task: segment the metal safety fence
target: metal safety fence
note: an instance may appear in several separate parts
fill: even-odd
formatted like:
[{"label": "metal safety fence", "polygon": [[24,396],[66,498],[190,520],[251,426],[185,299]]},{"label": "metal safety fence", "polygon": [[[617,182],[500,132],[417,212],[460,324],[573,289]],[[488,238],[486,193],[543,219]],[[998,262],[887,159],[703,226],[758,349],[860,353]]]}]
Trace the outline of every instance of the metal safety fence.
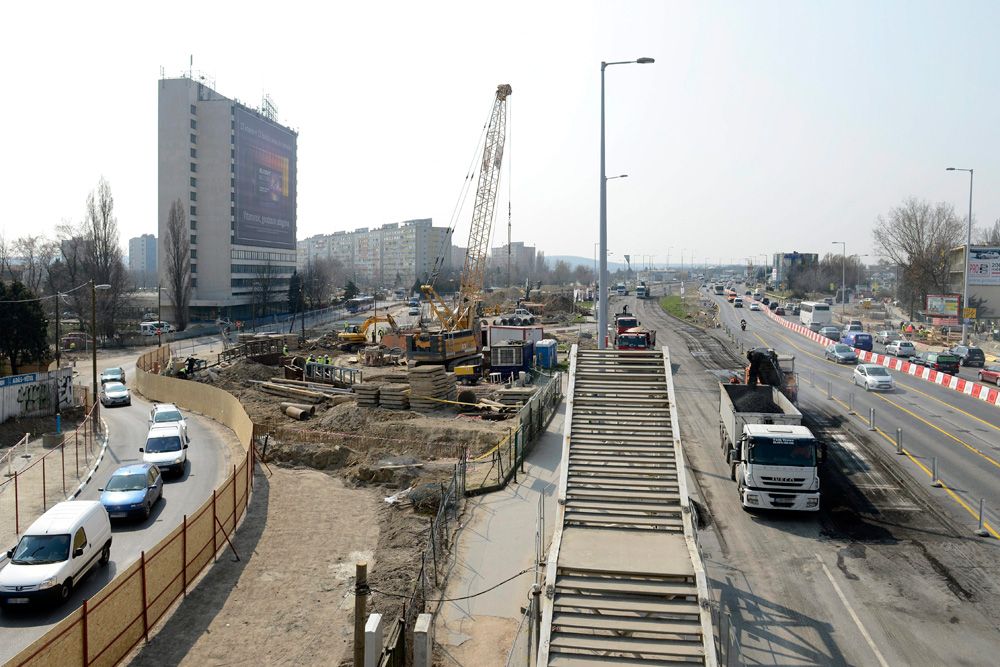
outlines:
[{"label": "metal safety fence", "polygon": [[552,375],[539,375],[536,382],[543,383],[512,420],[515,424],[496,447],[470,461],[470,481],[465,492],[469,496],[492,492],[505,487],[512,479],[516,482],[516,476],[526,457],[531,451],[540,434],[545,430],[563,398],[563,374],[559,372]]}]

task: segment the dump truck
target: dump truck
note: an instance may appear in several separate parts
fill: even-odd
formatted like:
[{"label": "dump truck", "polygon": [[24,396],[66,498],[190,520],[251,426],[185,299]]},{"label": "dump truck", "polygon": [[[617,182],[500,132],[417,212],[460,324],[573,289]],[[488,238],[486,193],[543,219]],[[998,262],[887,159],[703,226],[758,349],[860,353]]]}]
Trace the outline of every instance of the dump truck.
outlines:
[{"label": "dump truck", "polygon": [[820,467],[825,457],[825,448],[802,423],[802,414],[777,387],[734,384],[720,384],[720,433],[721,445],[731,469],[731,479],[736,481],[741,505],[747,512],[756,508],[800,511],[818,511],[820,507]]},{"label": "dump truck", "polygon": [[749,349],[747,355],[748,363],[745,368],[744,381],[748,386],[753,386],[758,383],[779,388],[782,392],[793,404],[797,404],[798,392],[794,361],[796,357],[786,354],[778,354],[772,349],[761,347]]}]

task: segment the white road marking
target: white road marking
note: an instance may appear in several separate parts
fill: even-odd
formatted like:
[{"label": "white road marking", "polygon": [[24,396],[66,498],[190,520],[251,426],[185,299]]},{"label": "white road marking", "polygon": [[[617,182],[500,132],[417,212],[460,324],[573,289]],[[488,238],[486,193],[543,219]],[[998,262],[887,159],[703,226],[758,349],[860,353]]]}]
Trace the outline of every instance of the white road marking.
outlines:
[{"label": "white road marking", "polygon": [[867,630],[860,620],[826,565],[819,554],[815,554],[832,586],[853,620],[855,624],[873,652],[881,667],[889,667],[889,663],[885,659],[874,642]]}]

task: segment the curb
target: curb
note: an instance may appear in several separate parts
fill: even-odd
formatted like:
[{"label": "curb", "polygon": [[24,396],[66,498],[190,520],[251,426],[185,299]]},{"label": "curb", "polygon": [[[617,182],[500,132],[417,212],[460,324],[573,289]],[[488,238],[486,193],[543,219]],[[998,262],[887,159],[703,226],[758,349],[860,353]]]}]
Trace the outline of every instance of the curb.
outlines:
[{"label": "curb", "polygon": [[[980,400],[991,405],[1000,406],[1000,388],[991,388],[982,384],[913,364],[898,358],[853,348],[859,360],[884,366],[912,377],[932,383]],[[769,318],[811,340],[822,345],[832,341],[805,327],[775,315],[769,310],[765,310]]]},{"label": "curb", "polygon": [[102,419],[102,426],[104,431],[107,435],[104,440],[104,443],[98,455],[95,459],[94,463],[86,477],[80,484],[75,491],[68,495],[66,500],[70,500],[76,498],[85,488],[92,478],[102,462],[107,450],[110,440],[110,434],[108,430],[106,422]]}]

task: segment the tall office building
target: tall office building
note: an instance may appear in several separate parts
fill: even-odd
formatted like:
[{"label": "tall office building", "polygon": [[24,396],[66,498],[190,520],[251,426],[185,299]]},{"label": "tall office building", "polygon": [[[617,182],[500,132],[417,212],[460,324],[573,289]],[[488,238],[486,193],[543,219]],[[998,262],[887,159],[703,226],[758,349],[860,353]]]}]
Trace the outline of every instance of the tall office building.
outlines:
[{"label": "tall office building", "polygon": [[151,234],[144,234],[129,240],[129,270],[137,284],[142,287],[156,286],[157,278],[157,237]]},{"label": "tall office building", "polygon": [[270,110],[258,111],[223,96],[199,80],[185,77],[158,81],[158,263],[162,285],[169,282],[165,274],[168,214],[174,201],[182,201],[190,239],[192,296],[190,304],[191,319],[228,318],[238,320],[287,310],[287,287],[296,265],[296,166],[297,132],[276,122]]}]

